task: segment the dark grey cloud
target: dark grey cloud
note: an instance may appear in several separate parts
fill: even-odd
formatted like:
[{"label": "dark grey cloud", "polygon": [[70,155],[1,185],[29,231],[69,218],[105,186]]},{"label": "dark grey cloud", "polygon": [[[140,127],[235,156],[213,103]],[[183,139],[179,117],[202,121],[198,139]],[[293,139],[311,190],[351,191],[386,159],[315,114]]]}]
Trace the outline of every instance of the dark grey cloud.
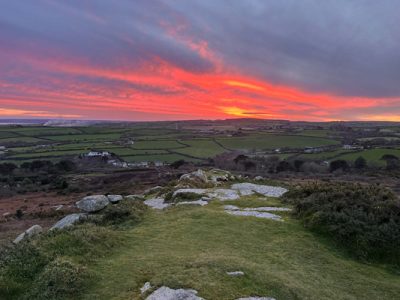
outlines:
[{"label": "dark grey cloud", "polygon": [[39,0],[11,1],[1,0],[0,5],[0,61],[5,52],[26,51],[38,57],[55,57],[65,60],[87,61],[94,65],[108,68],[133,69],[157,57],[187,71],[198,73],[214,72],[216,67],[213,62],[186,44],[182,37],[192,41],[206,41],[211,52],[221,59],[225,68],[261,78],[274,83],[295,86],[309,91],[348,96],[381,97],[400,97],[400,30],[399,22],[400,0],[362,0],[356,1],[340,0],[161,0],[111,1],[107,0],[87,1],[73,0],[69,1]]}]

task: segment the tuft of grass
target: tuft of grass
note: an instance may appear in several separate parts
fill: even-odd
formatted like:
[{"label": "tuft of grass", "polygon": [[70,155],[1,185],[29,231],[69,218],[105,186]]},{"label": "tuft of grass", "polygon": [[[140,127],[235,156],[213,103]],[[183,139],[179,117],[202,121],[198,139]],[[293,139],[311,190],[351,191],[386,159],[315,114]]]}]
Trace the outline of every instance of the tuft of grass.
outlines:
[{"label": "tuft of grass", "polygon": [[36,279],[32,285],[32,289],[29,290],[25,298],[28,299],[74,299],[79,295],[83,287],[86,274],[85,268],[79,265],[67,260],[57,258],[45,267],[42,273]]}]

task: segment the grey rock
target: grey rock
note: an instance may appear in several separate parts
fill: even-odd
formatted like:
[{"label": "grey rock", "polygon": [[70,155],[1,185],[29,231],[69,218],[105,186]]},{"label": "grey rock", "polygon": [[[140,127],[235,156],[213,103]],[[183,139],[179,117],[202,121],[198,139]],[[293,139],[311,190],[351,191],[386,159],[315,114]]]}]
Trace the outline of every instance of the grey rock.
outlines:
[{"label": "grey rock", "polygon": [[194,201],[185,201],[179,202],[175,205],[197,205],[204,206],[208,204],[208,202],[203,200],[196,200]]},{"label": "grey rock", "polygon": [[19,235],[13,242],[14,244],[18,244],[21,241],[39,234],[43,232],[43,230],[41,226],[39,225],[34,225],[28,229],[24,232]]},{"label": "grey rock", "polygon": [[253,217],[269,219],[277,221],[283,221],[281,217],[277,215],[266,212],[251,211],[233,210],[226,210],[226,212],[232,215],[241,216],[253,216]]},{"label": "grey rock", "polygon": [[256,181],[260,181],[264,179],[262,176],[257,176],[253,179]]},{"label": "grey rock", "polygon": [[156,209],[161,210],[170,206],[172,204],[165,203],[163,198],[151,198],[153,199],[149,199],[145,201],[144,200],[144,204],[154,209]]},{"label": "grey rock", "polygon": [[208,181],[207,175],[206,174],[203,170],[199,169],[198,170],[187,174],[182,175],[179,180],[180,181],[190,181],[207,183]]},{"label": "grey rock", "polygon": [[238,191],[231,189],[214,189],[216,190],[211,191],[207,194],[210,198],[214,198],[219,200],[221,201],[236,200],[240,198]]},{"label": "grey rock", "polygon": [[242,210],[247,211],[291,211],[291,209],[290,208],[278,207],[258,207],[254,208],[245,208]]},{"label": "grey rock", "polygon": [[141,294],[144,294],[145,293],[152,288],[151,284],[150,282],[146,282],[143,286],[144,287],[140,288]]},{"label": "grey rock", "polygon": [[119,195],[108,195],[107,197],[110,202],[113,203],[118,203],[118,202],[123,200],[123,196]]},{"label": "grey rock", "polygon": [[60,220],[50,228],[50,230],[59,229],[63,229],[71,226],[76,223],[80,221],[85,220],[88,218],[88,215],[84,213],[75,213],[66,216]]},{"label": "grey rock", "polygon": [[230,272],[227,272],[227,275],[234,277],[243,276],[244,274],[244,272],[240,271],[234,271]]},{"label": "grey rock", "polygon": [[197,291],[189,289],[173,289],[163,286],[158,289],[146,298],[146,300],[205,300],[197,295]]},{"label": "grey rock", "polygon": [[209,189],[204,189],[189,188],[185,188],[181,189],[175,190],[172,196],[174,198],[179,197],[183,197],[186,195],[196,194],[200,196],[199,197],[204,195],[207,196],[208,190]]},{"label": "grey rock", "polygon": [[77,207],[82,211],[90,213],[92,212],[96,212],[104,208],[110,203],[107,197],[103,195],[91,195],[93,196],[88,196],[77,202],[76,203]]},{"label": "grey rock", "polygon": [[270,186],[266,185],[261,185],[250,183],[238,183],[232,185],[231,188],[235,190],[238,190],[239,192],[242,196],[251,195],[255,193],[257,193],[267,197],[280,197],[289,190],[286,189],[281,187]]},{"label": "grey rock", "polygon": [[224,208],[226,210],[239,210],[239,207],[232,205],[225,205]]},{"label": "grey rock", "polygon": [[125,199],[130,200],[143,200],[145,199],[143,195],[138,195],[134,194],[136,195],[131,195],[125,196]]}]

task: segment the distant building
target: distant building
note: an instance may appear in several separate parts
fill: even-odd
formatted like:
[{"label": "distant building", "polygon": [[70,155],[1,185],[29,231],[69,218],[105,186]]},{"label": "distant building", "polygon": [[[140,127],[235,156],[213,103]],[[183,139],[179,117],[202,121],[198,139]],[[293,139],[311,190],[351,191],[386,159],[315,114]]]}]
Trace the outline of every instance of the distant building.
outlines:
[{"label": "distant building", "polygon": [[364,147],[363,146],[353,145],[346,144],[345,146],[344,144],[342,148],[345,150],[362,150]]},{"label": "distant building", "polygon": [[84,155],[87,157],[107,157],[111,155],[108,151],[91,151]]},{"label": "distant building", "polygon": [[323,148],[315,147],[307,147],[304,149],[304,153],[308,154],[317,153],[323,152],[324,150]]}]

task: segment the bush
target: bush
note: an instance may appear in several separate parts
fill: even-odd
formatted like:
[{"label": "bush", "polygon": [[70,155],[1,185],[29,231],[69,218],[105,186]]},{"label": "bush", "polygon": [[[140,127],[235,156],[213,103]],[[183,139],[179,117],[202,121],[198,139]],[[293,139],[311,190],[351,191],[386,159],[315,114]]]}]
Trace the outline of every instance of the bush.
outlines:
[{"label": "bush", "polygon": [[105,225],[110,224],[114,225],[122,223],[128,220],[130,224],[135,224],[141,221],[143,216],[144,212],[147,208],[141,201],[129,200],[124,200],[116,204],[112,205],[108,205],[104,210],[101,218],[97,223]]},{"label": "bush", "polygon": [[357,158],[354,163],[354,167],[357,169],[363,169],[367,167],[367,162],[365,158],[361,156]]},{"label": "bush", "polygon": [[343,160],[335,160],[330,163],[330,171],[333,172],[334,172],[338,170],[347,171],[349,169],[349,165],[348,165],[347,161]]},{"label": "bush", "polygon": [[79,294],[81,289],[82,289],[85,271],[84,268],[69,261],[60,259],[57,259],[46,266],[42,273],[37,278],[33,284],[31,289],[26,298],[27,299],[70,299]]},{"label": "bush", "polygon": [[391,263],[400,264],[400,200],[389,190],[376,185],[366,186],[349,183],[315,183],[299,187],[285,194],[284,200],[294,205],[294,214],[303,221],[305,225],[315,231],[329,235],[360,258],[383,260]]},{"label": "bush", "polygon": [[16,246],[3,248],[0,253],[0,299],[7,299],[15,297],[23,292],[25,285],[29,284],[42,270],[50,259],[38,248],[30,243],[22,242]]}]

